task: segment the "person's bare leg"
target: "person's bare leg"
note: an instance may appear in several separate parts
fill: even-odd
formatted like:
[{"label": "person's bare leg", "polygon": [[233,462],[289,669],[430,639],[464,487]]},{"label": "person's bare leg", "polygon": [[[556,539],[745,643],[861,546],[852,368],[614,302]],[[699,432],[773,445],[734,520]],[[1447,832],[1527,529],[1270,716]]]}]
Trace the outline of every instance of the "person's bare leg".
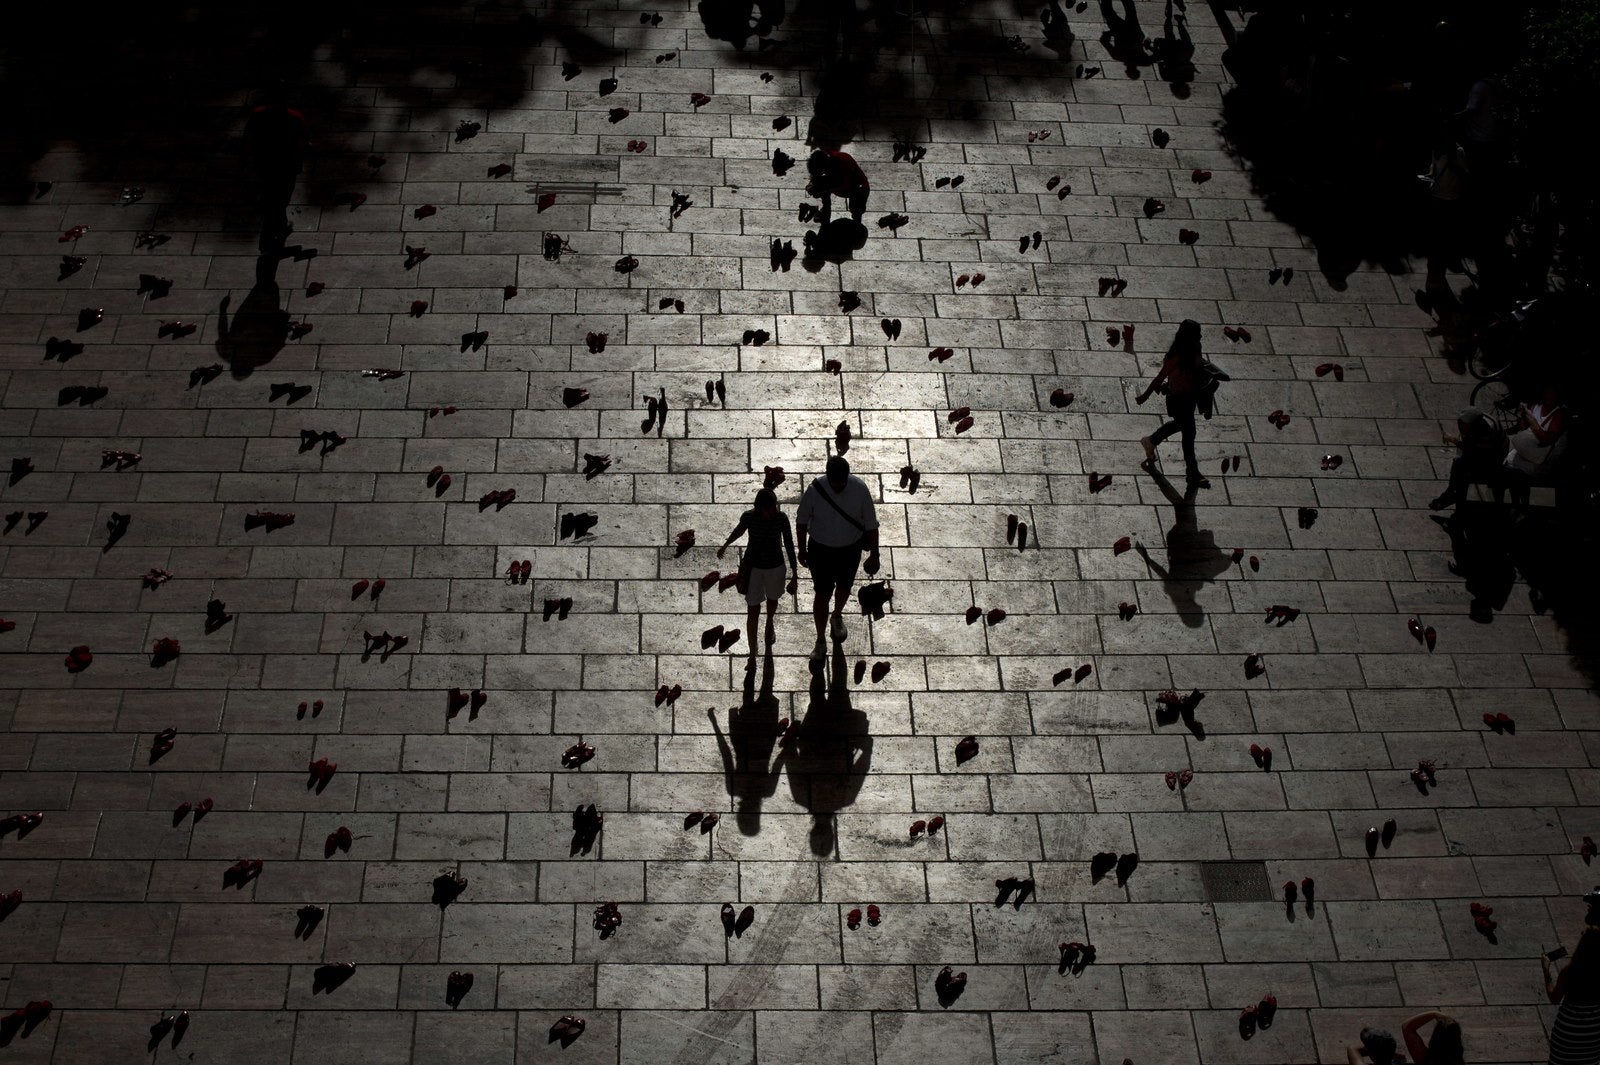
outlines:
[{"label": "person's bare leg", "polygon": [[[775,617],[778,605],[778,600],[767,600],[765,639],[765,644],[770,647],[775,641]],[[752,610],[751,631],[754,635],[754,621],[755,611]]]},{"label": "person's bare leg", "polygon": [[828,603],[826,593],[819,590],[814,595],[813,612],[818,642],[823,640],[828,619]]},{"label": "person's bare leg", "polygon": [[747,614],[746,631],[748,635],[747,640],[754,654],[755,636],[760,615],[759,603],[747,606]]}]

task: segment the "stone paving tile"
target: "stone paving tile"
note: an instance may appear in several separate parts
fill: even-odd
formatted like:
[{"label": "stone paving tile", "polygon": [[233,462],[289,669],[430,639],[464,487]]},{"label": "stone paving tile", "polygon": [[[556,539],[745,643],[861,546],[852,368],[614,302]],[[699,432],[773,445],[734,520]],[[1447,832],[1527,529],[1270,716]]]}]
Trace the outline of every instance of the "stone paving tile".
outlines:
[{"label": "stone paving tile", "polygon": [[[1515,586],[1492,625],[1478,626],[1426,504],[1449,465],[1438,439],[1467,391],[1431,349],[1406,276],[1365,269],[1330,287],[1306,238],[1270,213],[1215,131],[1226,83],[1215,15],[1190,6],[1200,77],[1183,101],[1155,78],[1069,76],[1106,60],[1091,10],[1064,62],[1043,58],[1032,16],[985,5],[861,28],[876,57],[844,142],[872,176],[868,242],[839,266],[772,271],[768,240],[800,240],[807,135],[827,136],[821,35],[805,11],[788,12],[771,51],[709,41],[696,9],[545,5],[543,41],[515,36],[509,9],[418,10],[449,44],[451,59],[407,73],[318,54],[311,157],[289,214],[311,259],[277,264],[277,290],[259,289],[232,138],[161,166],[133,144],[109,167],[63,139],[30,163],[49,193],[0,205],[0,444],[36,471],[0,488],[1,511],[48,509],[46,521],[0,534],[0,662],[0,812],[43,810],[37,830],[0,837],[0,889],[26,898],[0,925],[0,1001],[54,1000],[53,1018],[0,1053],[21,1062],[134,1061],[160,1012],[196,1011],[182,1051],[200,1060],[311,1062],[358,1047],[365,1061],[533,1062],[1303,1062],[1339,1060],[1359,1029],[1437,1007],[1461,1017],[1474,1060],[1542,1061],[1550,1023],[1533,955],[1575,934],[1591,870],[1575,853],[1600,790],[1599,703],[1556,626]],[[839,421],[877,505],[892,602],[871,621],[851,602],[845,649],[813,673],[805,599],[784,598],[770,664],[701,648],[705,629],[747,627],[737,595],[696,584],[738,564],[713,552],[775,464],[786,511],[826,460]],[[1213,486],[1188,506],[1135,465],[1160,410],[1131,402],[1182,317],[1203,323],[1208,354],[1233,375],[1197,445]],[[189,388],[190,368],[233,357],[217,306],[260,299],[315,330]],[[1267,896],[1211,898],[1200,872],[1207,861],[1265,871]],[[1282,1007],[1273,1028],[1241,1041],[1236,1011],[1271,991]],[[237,132],[245,93],[229,89],[202,125]],[[1164,688],[1208,693],[1191,716],[1168,714],[1154,698]],[[593,802],[606,819],[596,840],[575,839],[571,811]],[[515,57],[494,94],[466,56]],[[1095,943],[1095,964],[1061,972],[1058,942]],[[1089,869],[1102,851],[1140,857],[1126,880]],[[942,1001],[933,982],[944,964],[970,974],[964,994]],[[408,636],[395,655],[362,654],[364,630]],[[995,880],[1032,879],[1030,898],[996,907]],[[86,344],[70,362],[39,360],[50,335]],[[304,766],[322,756],[339,763],[325,789],[307,789]],[[722,902],[756,911],[743,935],[723,934]],[[224,868],[260,857],[260,879],[224,889]],[[645,395],[669,399],[658,431],[637,429]],[[65,385],[108,387],[90,407],[56,402]],[[450,688],[486,691],[483,707],[448,715]],[[1286,907],[1280,885],[1310,876],[1317,900]],[[94,648],[93,668],[68,675],[60,658],[79,642]],[[325,994],[316,967],[344,960],[358,971]],[[153,668],[148,649],[165,635],[182,641],[178,661]],[[291,527],[245,529],[256,510],[294,511]],[[1419,791],[1407,775],[1419,758],[1438,762],[1438,785]],[[610,900],[625,922],[601,940],[591,911]],[[568,1012],[589,1022],[569,1048],[549,1036]],[[1503,919],[1493,940],[1471,927],[1473,900]],[[1433,654],[1405,633],[1412,614],[1439,630]],[[174,279],[164,299],[133,292],[145,271]],[[458,1011],[442,997],[456,970],[475,977]],[[1363,834],[1393,817],[1395,836],[1369,858]],[[343,446],[300,450],[301,431],[343,433]],[[105,448],[140,451],[135,468],[102,469]],[[291,934],[305,904],[327,907],[308,936]],[[921,164],[892,161],[900,138],[926,145]],[[1485,733],[1482,713],[1514,715],[1515,734]],[[442,873],[467,878],[459,900],[434,896]],[[567,771],[561,752],[581,740],[596,759]],[[557,262],[538,254],[547,230],[571,242]],[[134,518],[114,547],[103,529],[113,510]],[[77,333],[78,306],[104,307],[106,321]],[[151,761],[151,736],[177,729],[173,752]],[[1101,274],[1128,279],[1126,296],[1097,296]],[[269,387],[290,380],[311,390],[287,406]],[[199,326],[188,338],[154,336],[173,317]],[[1277,603],[1304,611],[1293,624],[1262,624]],[[1006,541],[1008,515],[1029,525],[1026,549]],[[200,822],[172,811],[205,797],[216,805]],[[609,454],[612,467],[588,480],[583,453]],[[964,619],[969,605],[1008,612],[999,624]],[[1107,345],[1104,329],[1128,323],[1138,343]],[[1222,324],[1251,326],[1249,345],[1221,341]],[[205,632],[209,598],[237,616]],[[160,249],[131,247],[145,229],[171,234]],[[515,503],[480,509],[479,496],[509,487]],[[157,590],[134,580],[152,566],[174,574]],[[143,180],[146,199],[119,207],[122,185]],[[889,210],[911,217],[896,235],[874,225]],[[787,177],[771,171],[776,148],[801,161]],[[66,250],[90,263],[56,282]],[[883,923],[846,926],[869,903]],[[342,825],[353,846],[322,853]],[[407,243],[432,254],[405,270]]]}]

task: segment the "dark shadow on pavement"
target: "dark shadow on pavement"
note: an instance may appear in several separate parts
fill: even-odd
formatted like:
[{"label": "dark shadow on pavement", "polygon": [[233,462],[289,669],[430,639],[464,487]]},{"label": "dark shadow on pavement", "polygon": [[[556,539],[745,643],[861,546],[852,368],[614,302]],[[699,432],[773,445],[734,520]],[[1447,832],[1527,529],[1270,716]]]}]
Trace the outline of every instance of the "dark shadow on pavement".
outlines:
[{"label": "dark shadow on pavement", "polygon": [[1205,613],[1195,597],[1200,590],[1232,565],[1230,555],[1217,548],[1212,531],[1199,529],[1196,504],[1198,487],[1191,483],[1181,495],[1158,467],[1149,470],[1151,477],[1174,508],[1174,523],[1166,534],[1167,564],[1162,567],[1141,543],[1135,548],[1160,579],[1179,616],[1187,627],[1199,627],[1203,622]]}]

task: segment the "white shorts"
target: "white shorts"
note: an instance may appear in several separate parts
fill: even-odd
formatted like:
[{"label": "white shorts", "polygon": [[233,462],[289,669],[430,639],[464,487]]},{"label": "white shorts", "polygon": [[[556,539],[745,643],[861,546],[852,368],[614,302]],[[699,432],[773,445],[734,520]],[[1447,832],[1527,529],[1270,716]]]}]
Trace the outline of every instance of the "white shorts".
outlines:
[{"label": "white shorts", "polygon": [[749,586],[746,595],[747,604],[753,607],[761,605],[765,601],[778,601],[785,591],[786,568],[781,565],[773,568],[752,568],[750,572]]}]

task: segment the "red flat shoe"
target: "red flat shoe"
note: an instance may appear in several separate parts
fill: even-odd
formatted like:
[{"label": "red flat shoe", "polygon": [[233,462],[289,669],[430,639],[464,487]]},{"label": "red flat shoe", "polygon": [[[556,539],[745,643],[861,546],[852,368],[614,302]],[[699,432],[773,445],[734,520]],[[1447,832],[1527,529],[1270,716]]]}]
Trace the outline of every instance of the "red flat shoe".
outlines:
[{"label": "red flat shoe", "polygon": [[1131,537],[1127,536],[1123,536],[1114,541],[1113,546],[1113,553],[1115,557],[1132,549]]},{"label": "red flat shoe", "polygon": [[941,815],[937,815],[929,820],[927,831],[930,836],[939,831],[946,824],[946,819]]},{"label": "red flat shoe", "polygon": [[1260,568],[1260,562],[1258,557],[1254,555],[1249,556],[1248,563],[1252,572],[1258,572]]},{"label": "red flat shoe", "polygon": [[24,898],[22,890],[14,890],[0,898],[0,920],[4,920],[11,913],[17,910],[20,906]]},{"label": "red flat shoe", "polygon": [[926,821],[918,819],[910,824],[909,831],[909,835],[914,838],[922,834],[926,828]]},{"label": "red flat shoe", "polygon": [[1590,863],[1593,857],[1600,852],[1597,848],[1594,840],[1589,836],[1583,836],[1579,852],[1586,865]]},{"label": "red flat shoe", "polygon": [[1178,782],[1180,787],[1185,788],[1192,782],[1194,774],[1191,769],[1187,768],[1178,773]]},{"label": "red flat shoe", "polygon": [[891,669],[891,663],[879,661],[873,664],[870,672],[871,678],[873,683],[879,683],[887,676]]},{"label": "red flat shoe", "polygon": [[1288,905],[1292,906],[1296,901],[1298,893],[1298,888],[1296,883],[1292,879],[1284,882],[1282,887],[1284,899]]},{"label": "red flat shoe", "polygon": [[725,652],[732,646],[738,642],[741,637],[741,630],[737,628],[726,630],[725,634],[718,639],[717,644],[719,652]]},{"label": "red flat shoe", "polygon": [[704,812],[698,811],[693,811],[685,816],[683,826],[685,831],[699,824],[705,816]]},{"label": "red flat shoe", "polygon": [[866,910],[868,924],[875,927],[881,923],[881,909],[875,904],[869,904]]},{"label": "red flat shoe", "polygon": [[1058,671],[1052,675],[1052,685],[1057,686],[1063,683],[1072,676],[1073,667],[1068,666]]},{"label": "red flat shoe", "polygon": [[1244,659],[1244,672],[1246,679],[1253,679],[1267,672],[1260,654],[1251,654]]},{"label": "red flat shoe", "polygon": [[970,760],[978,754],[980,749],[979,743],[975,736],[969,735],[964,737],[956,744],[955,753],[958,765]]},{"label": "red flat shoe", "polygon": [[724,634],[724,627],[720,625],[716,625],[703,631],[701,638],[701,645],[702,649],[708,649],[717,644]]},{"label": "red flat shoe", "polygon": [[1165,782],[1169,789],[1175,791],[1177,787],[1178,774],[1174,771],[1168,770],[1165,774]]},{"label": "red flat shoe", "polygon": [[1377,850],[1381,839],[1381,835],[1380,830],[1376,827],[1370,827],[1366,832],[1364,838],[1364,842],[1369,857],[1375,856]]},{"label": "red flat shoe", "polygon": [[463,709],[467,707],[469,698],[466,692],[458,688],[454,688],[449,691],[447,698],[447,718],[453,719]]},{"label": "red flat shoe", "polygon": [[734,927],[735,934],[742,937],[743,933],[749,929],[753,923],[755,916],[754,906],[747,905],[739,914]]},{"label": "red flat shoe", "polygon": [[1437,637],[1437,632],[1432,626],[1429,626],[1424,629],[1423,637],[1427,648],[1431,653],[1435,648]]},{"label": "red flat shoe", "polygon": [[1201,169],[1194,169],[1191,173],[1191,179],[1194,184],[1199,185],[1208,182],[1213,177],[1212,172]]},{"label": "red flat shoe", "polygon": [[[1259,1028],[1265,1029],[1271,1026],[1277,1010],[1277,1001],[1274,995],[1268,994],[1261,999],[1257,1007]],[[1288,886],[1292,887],[1292,883]]]},{"label": "red flat shoe", "polygon": [[213,810],[215,805],[214,800],[208,796],[195,804],[193,812],[193,819],[196,823]]},{"label": "red flat shoe", "polygon": [[859,686],[865,676],[867,667],[865,660],[858,660],[855,665],[854,670],[854,683]]},{"label": "red flat shoe", "polygon": [[972,606],[967,608],[965,615],[967,624],[974,624],[977,620],[983,616],[984,612],[982,608],[977,606]]},{"label": "red flat shoe", "polygon": [[1314,880],[1310,877],[1305,877],[1300,883],[1300,891],[1306,902],[1308,907],[1314,902],[1315,887]]},{"label": "red flat shoe", "polygon": [[706,814],[702,819],[700,823],[702,834],[709,833],[712,828],[720,821],[720,814],[712,812]]},{"label": "red flat shoe", "polygon": [[851,909],[846,916],[847,926],[850,930],[855,930],[859,929],[862,918],[862,910],[858,909]]},{"label": "red flat shoe", "polygon": [[1048,399],[1053,407],[1063,408],[1071,404],[1075,399],[1075,394],[1067,391],[1062,388],[1055,388]]},{"label": "red flat shoe", "polygon": [[992,608],[985,615],[986,623],[990,626],[997,625],[1007,617],[1007,612],[1000,608]]},{"label": "red flat shoe", "polygon": [[1253,1037],[1256,1031],[1258,1009],[1254,1006],[1247,1006],[1241,1012],[1238,1025],[1241,1038],[1247,1040]]},{"label": "red flat shoe", "polygon": [[1085,663],[1076,668],[1073,674],[1074,683],[1080,683],[1093,673],[1093,667],[1091,663]]}]

